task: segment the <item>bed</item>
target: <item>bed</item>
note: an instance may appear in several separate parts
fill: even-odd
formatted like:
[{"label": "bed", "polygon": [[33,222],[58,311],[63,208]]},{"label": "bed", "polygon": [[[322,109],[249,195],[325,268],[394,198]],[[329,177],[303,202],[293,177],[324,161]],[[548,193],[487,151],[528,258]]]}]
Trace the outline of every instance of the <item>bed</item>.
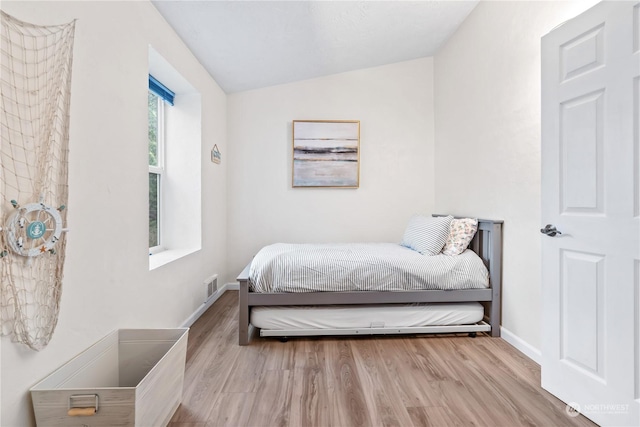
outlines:
[{"label": "bed", "polygon": [[[466,257],[475,257],[487,268],[487,287],[476,287],[466,284],[464,277],[461,284],[429,289],[421,289],[414,284],[404,286],[402,277],[390,279],[386,277],[364,291],[358,286],[343,288],[321,287],[322,291],[318,291],[303,280],[297,282],[289,278],[276,280],[276,286],[263,286],[260,273],[250,262],[238,277],[239,287],[239,345],[247,345],[255,328],[251,321],[252,311],[255,307],[254,322],[261,324],[260,335],[285,337],[319,335],[410,334],[435,333],[470,333],[485,332],[495,337],[500,336],[501,296],[502,229],[503,221],[477,219],[477,231],[465,253]],[[411,323],[401,326],[386,327],[384,321],[369,322],[364,325],[348,322],[339,326],[319,323],[317,319],[341,317],[358,318],[369,310],[382,310],[397,318],[399,313],[406,310],[401,316],[413,318],[417,316],[442,319],[450,307],[460,307],[467,320],[453,320],[426,326],[417,326]],[[291,328],[286,320],[293,315],[297,317],[304,312],[300,322]],[[288,247],[276,246],[270,248],[271,252],[286,251]],[[371,244],[374,251],[387,250],[378,246],[383,244]],[[318,244],[313,250],[325,250],[324,246]],[[354,310],[358,312],[357,316],[348,313]],[[422,310],[421,306],[428,306],[428,310]],[[475,321],[479,315],[481,320]]]}]

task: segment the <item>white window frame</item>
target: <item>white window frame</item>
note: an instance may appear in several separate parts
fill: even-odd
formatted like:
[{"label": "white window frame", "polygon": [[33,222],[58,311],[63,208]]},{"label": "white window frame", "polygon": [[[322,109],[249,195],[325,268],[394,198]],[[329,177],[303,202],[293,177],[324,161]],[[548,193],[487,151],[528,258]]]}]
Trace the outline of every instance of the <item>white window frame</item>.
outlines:
[{"label": "white window frame", "polygon": [[157,203],[158,203],[157,209],[158,245],[149,248],[149,254],[154,255],[167,249],[163,246],[162,238],[164,220],[163,209],[163,178],[165,170],[165,120],[165,102],[161,97],[156,95],[158,104],[158,111],[157,122],[158,126],[157,133],[157,160],[158,166],[149,165],[149,173],[153,173],[158,175]]}]

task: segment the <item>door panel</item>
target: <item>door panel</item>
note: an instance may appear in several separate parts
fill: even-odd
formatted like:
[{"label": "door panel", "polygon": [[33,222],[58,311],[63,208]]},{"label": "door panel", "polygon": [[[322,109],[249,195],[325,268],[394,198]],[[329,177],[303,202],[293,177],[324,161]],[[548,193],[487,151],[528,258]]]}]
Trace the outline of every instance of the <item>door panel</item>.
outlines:
[{"label": "door panel", "polygon": [[561,54],[562,62],[561,66],[562,70],[561,80],[567,80],[589,71],[597,67],[604,65],[603,32],[603,25],[599,25],[561,46],[560,50]]},{"label": "door panel", "polygon": [[561,107],[561,117],[560,121],[561,131],[561,168],[560,183],[563,213],[602,214],[604,209],[603,200],[603,114],[603,105],[604,91],[599,91],[564,102]]},{"label": "door panel", "polygon": [[635,311],[634,309],[636,331],[635,332],[635,375],[634,398],[640,402],[640,259],[634,260],[635,268],[634,280],[635,296],[634,300],[635,302]]},{"label": "door panel", "polygon": [[[636,77],[634,80],[634,88],[633,92],[634,96],[634,111],[633,115],[634,127],[634,191],[634,215],[637,220],[640,215],[640,78]],[[640,11],[640,7],[635,9]]]},{"label": "door panel", "polygon": [[634,28],[634,53],[638,53],[640,50],[640,5],[636,5],[633,10]]},{"label": "door panel", "polygon": [[605,337],[603,336],[605,311],[603,298],[604,292],[604,280],[605,256],[572,251],[562,250],[562,254],[561,309],[563,316],[561,320],[561,349],[560,356],[570,368],[583,370],[593,375],[597,379],[604,380],[604,366],[603,362]]}]

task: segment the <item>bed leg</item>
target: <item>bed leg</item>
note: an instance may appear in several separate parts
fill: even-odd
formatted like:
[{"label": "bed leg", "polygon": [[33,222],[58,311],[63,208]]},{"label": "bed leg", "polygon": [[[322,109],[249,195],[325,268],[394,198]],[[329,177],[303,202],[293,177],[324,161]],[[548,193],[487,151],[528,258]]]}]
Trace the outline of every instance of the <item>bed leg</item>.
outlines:
[{"label": "bed leg", "polygon": [[249,317],[248,294],[248,280],[241,280],[239,287],[239,346],[245,346],[249,344]]},{"label": "bed leg", "polygon": [[245,346],[249,344],[248,333],[248,325],[245,325],[243,328],[241,324],[239,332],[239,345],[241,346]]},{"label": "bed leg", "polygon": [[[500,337],[500,320],[499,305],[494,302],[491,305],[491,317],[490,321],[491,327],[491,337]],[[493,308],[497,306],[497,308]]]}]

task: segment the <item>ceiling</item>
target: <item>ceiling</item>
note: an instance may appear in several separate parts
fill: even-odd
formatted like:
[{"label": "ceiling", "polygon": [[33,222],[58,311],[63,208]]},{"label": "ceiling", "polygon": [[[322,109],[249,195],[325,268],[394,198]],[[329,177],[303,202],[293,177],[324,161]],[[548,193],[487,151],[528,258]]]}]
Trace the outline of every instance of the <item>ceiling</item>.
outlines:
[{"label": "ceiling", "polygon": [[400,1],[289,1],[151,0],[155,6],[226,93],[238,92],[338,73],[430,56],[449,38],[479,1]]}]

